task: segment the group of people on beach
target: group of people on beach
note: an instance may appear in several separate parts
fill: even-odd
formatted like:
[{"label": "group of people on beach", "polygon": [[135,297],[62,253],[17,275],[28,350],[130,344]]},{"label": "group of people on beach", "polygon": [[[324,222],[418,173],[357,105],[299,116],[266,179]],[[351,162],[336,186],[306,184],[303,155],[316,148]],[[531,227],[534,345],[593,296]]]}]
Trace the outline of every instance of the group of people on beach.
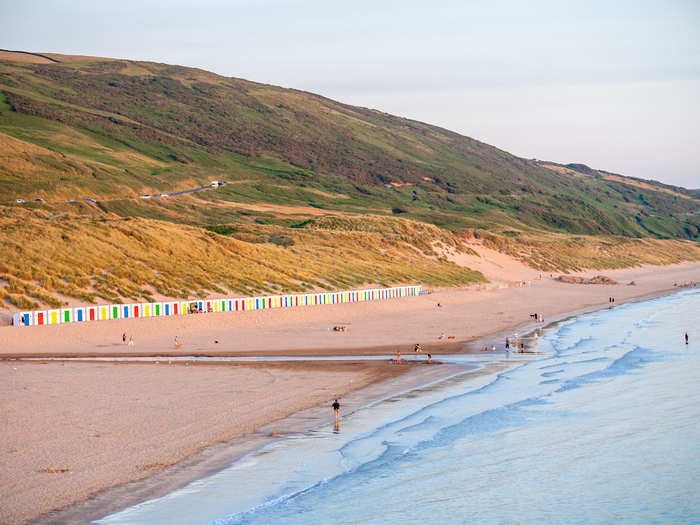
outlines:
[{"label": "group of people on beach", "polygon": [[538,312],[531,314],[530,313],[530,318],[531,318],[538,322],[544,322],[544,318],[542,313],[536,313]]},{"label": "group of people on beach", "polygon": [[[525,344],[519,341],[519,338],[516,332],[515,336],[514,341],[507,337],[505,339],[505,348],[507,352],[525,352]],[[535,337],[537,337],[537,333],[535,333]]]},{"label": "group of people on beach", "polygon": [[[525,352],[525,344],[519,341],[518,333],[516,333],[513,341],[508,337],[505,338],[505,348],[507,352],[513,351],[518,352]],[[335,431],[339,431],[339,424],[340,404],[337,398],[331,405],[334,412],[335,421],[334,426]],[[422,344],[416,343],[413,349],[414,353],[423,353]],[[402,361],[401,352],[397,350],[395,363],[399,365]],[[536,320],[543,322],[542,314],[530,314]],[[485,346],[483,351],[495,351],[497,346],[493,345],[491,347]],[[687,332],[685,334],[685,344],[689,344],[689,336]],[[430,353],[427,353],[428,363],[432,363],[432,357]],[[610,297],[609,303],[614,303],[614,298]],[[537,330],[533,336],[537,339]]]},{"label": "group of people on beach", "polygon": [[128,343],[127,340],[127,335],[128,334],[124,333],[122,335],[122,343],[131,347],[132,346],[134,346],[134,343],[133,336],[129,335],[128,339]]},{"label": "group of people on beach", "polygon": [[[421,344],[417,343],[414,346],[414,353],[423,353],[423,348]],[[427,361],[428,363],[432,363],[432,357],[430,353],[427,353]]]},{"label": "group of people on beach", "polygon": [[[400,364],[402,363],[402,359],[400,350],[397,350],[396,354],[396,358],[392,361],[396,364]],[[414,346],[414,353],[423,353],[423,349],[421,344],[416,343]],[[432,362],[432,355],[429,353],[426,354],[427,358],[427,363],[431,364]]]},{"label": "group of people on beach", "polygon": [[681,283],[674,282],[673,285],[675,287],[692,287],[694,288],[699,284],[693,281],[686,281]]}]

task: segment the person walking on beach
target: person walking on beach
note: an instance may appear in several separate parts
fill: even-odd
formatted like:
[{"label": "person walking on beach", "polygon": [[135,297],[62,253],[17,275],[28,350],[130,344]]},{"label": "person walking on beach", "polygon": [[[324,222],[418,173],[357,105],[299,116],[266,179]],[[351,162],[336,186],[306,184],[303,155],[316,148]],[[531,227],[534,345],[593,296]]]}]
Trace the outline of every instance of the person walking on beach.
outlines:
[{"label": "person walking on beach", "polygon": [[396,359],[397,364],[401,364],[401,355],[400,350],[397,350],[397,354]]},{"label": "person walking on beach", "polygon": [[689,344],[689,337],[687,331],[685,334],[685,343],[686,345]]},{"label": "person walking on beach", "polygon": [[507,336],[505,339],[505,348],[508,349],[509,349],[510,345],[509,339]]},{"label": "person walking on beach", "polygon": [[127,343],[126,338],[126,333],[123,333],[122,338],[123,344],[126,344]]},{"label": "person walking on beach", "polygon": [[339,418],[340,404],[338,400],[339,399],[335,399],[332,405],[332,407],[334,412],[334,416],[335,424],[334,422],[335,430],[338,430],[339,424]]},{"label": "person walking on beach", "polygon": [[128,346],[133,347],[134,345],[133,336],[129,336],[129,339]]}]

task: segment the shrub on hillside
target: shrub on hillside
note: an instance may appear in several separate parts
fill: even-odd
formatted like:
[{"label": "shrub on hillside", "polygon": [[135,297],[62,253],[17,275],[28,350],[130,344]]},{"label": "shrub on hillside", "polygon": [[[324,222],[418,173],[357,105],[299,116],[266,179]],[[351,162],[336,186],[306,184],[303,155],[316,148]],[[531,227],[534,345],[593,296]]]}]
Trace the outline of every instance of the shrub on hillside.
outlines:
[{"label": "shrub on hillside", "polygon": [[9,293],[6,300],[15,306],[20,309],[35,309],[39,307],[39,304],[31,300],[24,295]]}]

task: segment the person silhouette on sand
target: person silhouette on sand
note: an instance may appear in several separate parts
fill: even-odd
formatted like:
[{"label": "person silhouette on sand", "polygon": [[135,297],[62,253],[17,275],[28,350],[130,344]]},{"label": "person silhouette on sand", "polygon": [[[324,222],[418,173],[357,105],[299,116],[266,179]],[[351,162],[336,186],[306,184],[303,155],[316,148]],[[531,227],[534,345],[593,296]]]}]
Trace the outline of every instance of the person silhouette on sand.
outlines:
[{"label": "person silhouette on sand", "polygon": [[689,337],[687,331],[685,334],[685,343],[686,345],[689,344]]},{"label": "person silhouette on sand", "polygon": [[335,399],[332,405],[332,409],[333,407],[335,421],[334,426],[335,430],[338,430],[339,424],[339,418],[340,404],[338,400],[339,399]]}]

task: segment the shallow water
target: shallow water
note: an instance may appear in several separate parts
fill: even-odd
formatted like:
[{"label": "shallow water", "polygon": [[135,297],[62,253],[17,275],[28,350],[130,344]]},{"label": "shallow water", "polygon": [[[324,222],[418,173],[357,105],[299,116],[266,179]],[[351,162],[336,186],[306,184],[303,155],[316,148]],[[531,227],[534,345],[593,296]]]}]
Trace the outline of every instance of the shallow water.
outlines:
[{"label": "shallow water", "polygon": [[[109,524],[144,523],[215,523],[219,524],[298,523],[613,523],[700,523],[700,329],[700,290],[688,292],[599,312],[563,322],[540,337],[537,348],[545,354],[529,358],[519,366],[497,376],[461,376],[370,405],[343,419],[338,434],[327,427],[275,443],[234,463],[231,467],[173,493],[100,520]],[[496,357],[459,356],[458,360],[479,362]],[[688,330],[692,343],[686,346],[681,338]]]}]

